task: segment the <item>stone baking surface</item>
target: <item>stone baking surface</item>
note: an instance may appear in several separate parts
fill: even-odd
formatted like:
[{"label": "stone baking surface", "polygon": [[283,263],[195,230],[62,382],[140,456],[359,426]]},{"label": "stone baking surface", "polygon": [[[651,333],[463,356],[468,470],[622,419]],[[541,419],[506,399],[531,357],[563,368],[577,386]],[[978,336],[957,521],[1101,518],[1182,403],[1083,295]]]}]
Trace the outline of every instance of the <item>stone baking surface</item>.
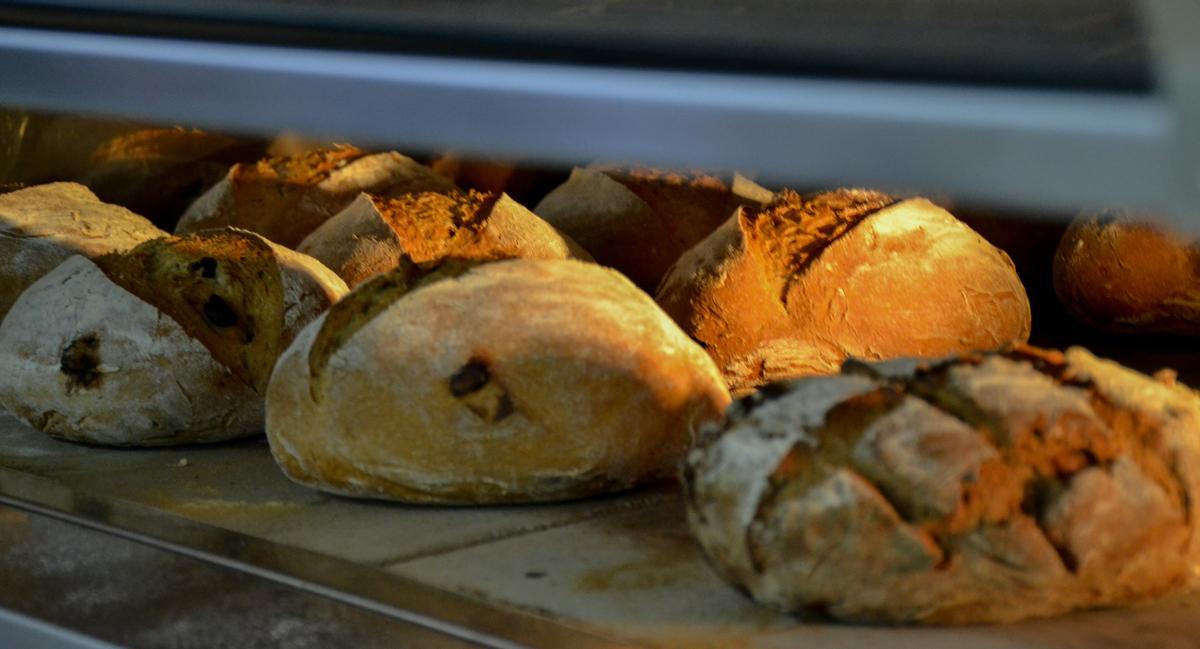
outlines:
[{"label": "stone baking surface", "polygon": [[1196,592],[1135,609],[1094,611],[1015,625],[944,628],[909,628],[857,626],[787,616],[756,605],[713,573],[687,530],[682,503],[674,486],[662,486],[619,496],[563,504],[482,508],[414,507],[329,497],[287,481],[274,465],[264,439],[214,445],[144,450],[114,450],[55,441],[4,414],[0,414],[0,467],[46,477],[87,495],[130,501],[245,534],[367,564],[502,607],[526,610],[615,639],[659,647],[729,647],[748,648],[888,646],[903,649],[990,649],[1169,648],[1200,647],[1200,593]]}]

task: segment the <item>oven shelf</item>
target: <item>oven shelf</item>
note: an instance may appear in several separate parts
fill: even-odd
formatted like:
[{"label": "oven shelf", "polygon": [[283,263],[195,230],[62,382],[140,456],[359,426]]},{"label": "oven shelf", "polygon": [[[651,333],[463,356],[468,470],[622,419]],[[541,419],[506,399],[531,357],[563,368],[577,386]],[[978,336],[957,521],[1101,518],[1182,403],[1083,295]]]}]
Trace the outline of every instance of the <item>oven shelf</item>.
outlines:
[{"label": "oven shelf", "polygon": [[895,190],[947,193],[975,201],[1057,212],[1120,204],[1165,212],[1187,227],[1199,228],[1196,148],[1183,146],[1200,125],[1200,70],[1187,63],[1200,26],[1200,10],[1166,0],[1045,3],[929,0],[790,3],[710,0],[687,12],[663,3],[481,0],[467,16],[459,3],[356,0],[344,8],[308,0],[225,3],[62,0],[0,4],[0,106],[112,116],[270,135],[285,129],[413,150],[457,150],[557,163],[613,159],[741,169],[772,183],[799,185],[867,184]]}]

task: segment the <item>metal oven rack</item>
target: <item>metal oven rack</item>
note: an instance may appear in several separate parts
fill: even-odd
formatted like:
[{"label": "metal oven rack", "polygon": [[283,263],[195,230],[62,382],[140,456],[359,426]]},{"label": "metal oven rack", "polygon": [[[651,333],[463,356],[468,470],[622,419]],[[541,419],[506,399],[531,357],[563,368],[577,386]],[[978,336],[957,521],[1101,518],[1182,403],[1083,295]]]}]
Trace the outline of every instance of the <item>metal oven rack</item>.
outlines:
[{"label": "metal oven rack", "polygon": [[[851,182],[908,190],[936,190],[974,201],[1047,213],[1117,203],[1154,210],[1195,231],[1200,224],[1200,4],[1183,0],[853,0],[738,1],[400,0],[200,2],[195,0],[49,0],[0,3],[0,107],[127,118],[268,135],[286,129],[413,150],[453,149],[556,163],[617,159],[750,170],[766,181],[810,186]],[[686,533],[677,492],[668,485],[623,496],[553,506],[470,509],[400,507],[328,497],[290,484],[275,470],[262,441],[163,450],[119,451],[58,443],[0,415],[0,647],[346,647],[859,646],[982,647],[1197,646],[1200,596],[1191,595],[1132,611],[1099,611],[1019,625],[965,629],[883,629],[798,620],[755,607],[711,573]]]}]

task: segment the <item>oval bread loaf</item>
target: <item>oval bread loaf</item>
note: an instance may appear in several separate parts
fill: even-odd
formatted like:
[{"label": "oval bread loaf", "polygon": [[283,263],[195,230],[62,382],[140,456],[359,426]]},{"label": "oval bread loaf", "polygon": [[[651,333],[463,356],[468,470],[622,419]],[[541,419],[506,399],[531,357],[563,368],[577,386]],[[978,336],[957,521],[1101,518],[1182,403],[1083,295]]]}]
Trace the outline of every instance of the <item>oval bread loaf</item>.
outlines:
[{"label": "oval bread loaf", "polygon": [[512,258],[592,260],[587,252],[505,194],[487,194],[470,191],[449,193],[433,192],[415,192],[388,199],[362,193],[351,205],[318,228],[301,243],[298,250],[321,261],[353,287],[372,276],[402,266],[419,267],[437,263],[448,258],[484,261]]},{"label": "oval bread loaf", "polygon": [[1055,290],[1062,304],[1081,322],[1107,331],[1118,332],[1163,332],[1184,335],[1200,335],[1200,238],[1189,238],[1153,223],[1149,218],[1119,211],[1076,219],[1063,235],[1054,259],[1053,275]]},{"label": "oval bread loaf", "polygon": [[454,185],[424,166],[396,152],[370,154],[349,145],[334,148],[309,151],[295,155],[274,157],[251,164],[234,165],[222,180],[188,207],[176,229],[176,233],[187,233],[205,229],[231,226],[254,231],[281,245],[294,248],[311,232],[350,203],[362,192],[385,196],[393,196],[412,191],[454,191]]},{"label": "oval bread loaf", "polygon": [[403,271],[380,275],[361,285],[302,332],[278,363],[267,395],[267,434],[277,463],[291,479],[316,488],[345,495],[429,503],[490,503],[562,500],[613,491],[673,474],[688,444],[691,427],[718,416],[729,398],[711,361],[643,293],[616,272],[591,264],[566,260],[508,260],[469,268],[451,263],[413,284]]},{"label": "oval bread loaf", "polygon": [[534,212],[581,245],[601,264],[621,271],[645,291],[652,293],[667,270],[684,252],[703,239],[730,216],[738,205],[757,205],[770,200],[771,193],[737,174],[727,179],[699,171],[675,172],[657,169],[598,166],[576,168],[566,182],[552,191],[535,207]]},{"label": "oval bread loaf", "polygon": [[343,282],[313,259],[275,245],[253,233],[231,230],[151,240],[130,251],[95,258],[72,257],[28,289],[0,325],[0,404],[35,427],[59,438],[102,444],[143,446],[215,441],[258,433],[263,423],[263,394],[276,358],[300,328],[347,291]]},{"label": "oval bread loaf", "polygon": [[0,320],[5,315],[22,292],[69,257],[80,254],[92,257],[115,251],[128,250],[143,242],[166,234],[146,219],[122,207],[101,202],[87,187],[73,183],[51,183],[0,194]]},{"label": "oval bread loaf", "polygon": [[847,621],[947,623],[1005,622],[1089,607],[1127,604],[1183,588],[1200,560],[1200,397],[1165,375],[1160,382],[1074,347],[1064,353],[1021,347],[1000,353],[974,354],[936,361],[897,360],[873,365],[849,362],[840,375],[773,385],[730,406],[726,424],[705,430],[684,471],[690,525],[716,569],[759,601],[787,611],[819,611]]},{"label": "oval bread loaf", "polygon": [[947,212],[923,199],[897,200],[875,191],[841,190],[806,197],[784,190],[772,204],[761,209],[740,208],[724,225],[678,260],[657,291],[656,299],[668,314],[712,355],[735,394],[776,380],[811,374],[833,373],[848,356],[875,360],[905,356],[935,356],[1026,341],[1032,320],[1027,295],[1009,258]]}]

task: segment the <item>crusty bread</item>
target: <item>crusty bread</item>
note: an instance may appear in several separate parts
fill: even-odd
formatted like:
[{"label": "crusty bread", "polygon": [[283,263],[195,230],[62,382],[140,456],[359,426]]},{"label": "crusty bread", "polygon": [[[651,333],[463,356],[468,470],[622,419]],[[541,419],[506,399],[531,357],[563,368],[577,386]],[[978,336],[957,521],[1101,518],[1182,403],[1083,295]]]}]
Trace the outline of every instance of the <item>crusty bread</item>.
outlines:
[{"label": "crusty bread", "polygon": [[73,256],[25,291],[0,326],[0,404],[48,434],[72,440],[115,445],[159,445],[222,440],[260,432],[263,418],[263,394],[276,358],[300,328],[346,292],[344,283],[315,260],[273,244],[251,232],[228,230],[150,240],[127,252],[88,258]]},{"label": "crusty bread", "polygon": [[1190,238],[1155,223],[1149,217],[1118,211],[1077,219],[1063,235],[1054,259],[1053,277],[1055,290],[1062,304],[1081,322],[1104,330],[1116,332],[1166,332],[1185,335],[1200,335],[1200,238]]},{"label": "crusty bread", "polygon": [[673,473],[689,441],[689,429],[719,415],[729,398],[711,361],[640,291],[615,271],[576,261],[520,259],[466,267],[452,263],[415,282],[403,270],[379,275],[358,287],[300,334],[277,364],[267,395],[267,433],[275,459],[290,479],[338,494],[414,502],[487,503],[559,500],[612,491]]},{"label": "crusty bread", "polygon": [[739,176],[724,178],[698,171],[676,172],[657,169],[594,166],[575,169],[567,181],[544,197],[534,210],[536,214],[576,241],[602,264],[619,270],[651,294],[669,267],[684,252],[703,239],[728,218],[739,205],[759,205],[771,198],[770,192]]},{"label": "crusty bread", "polygon": [[430,168],[461,188],[493,193],[506,193],[519,203],[528,204],[541,198],[566,180],[568,173],[565,169],[521,162],[465,156],[452,151],[444,153],[429,161]]},{"label": "crusty bread", "polygon": [[804,198],[787,190],[764,209],[742,208],[713,234],[682,256],[664,279],[656,297],[661,307],[711,354],[735,393],[780,379],[835,371],[846,357],[881,359],[903,356],[936,356],[959,351],[990,348],[1028,339],[1031,317],[1026,293],[1009,258],[948,213],[922,198],[898,201],[881,193],[862,190],[840,190]]},{"label": "crusty bread", "polygon": [[349,145],[335,148],[310,151],[296,155],[276,157],[249,164],[235,165],[221,181],[192,204],[182,217],[176,229],[176,233],[187,233],[205,229],[232,226],[256,232],[281,245],[294,248],[311,232],[350,203],[362,192],[385,196],[393,196],[412,191],[453,191],[453,185],[427,168],[396,152],[370,154]]},{"label": "crusty bread", "polygon": [[1159,382],[1077,348],[1062,353],[1019,346],[1009,351],[922,362],[905,359],[873,365],[849,363],[840,375],[774,385],[729,407],[726,424],[705,429],[684,470],[690,525],[718,572],[762,602],[787,611],[817,611],[851,621],[960,624],[1011,621],[1089,607],[1129,604],[1186,587],[1200,558],[1200,397],[1165,374]]},{"label": "crusty bread", "polygon": [[551,259],[573,258],[591,261],[590,254],[505,194],[487,194],[472,192],[415,192],[388,199],[364,194],[304,239],[297,250],[319,260],[353,287],[372,276],[401,266],[422,267],[437,264],[446,259],[487,261],[512,258]]},{"label": "crusty bread", "polygon": [[266,150],[266,143],[239,139],[193,129],[175,128],[142,129],[116,137],[97,148],[90,157],[88,169],[80,176],[79,181],[94,191],[102,200],[126,207],[149,218],[160,227],[171,230],[190,203],[221,180],[235,163],[253,161],[262,157]]},{"label": "crusty bread", "polygon": [[22,291],[71,256],[79,254],[92,257],[115,251],[127,250],[143,242],[166,234],[147,220],[121,207],[101,202],[89,189],[74,183],[52,183],[0,194],[0,320],[6,314]]}]

